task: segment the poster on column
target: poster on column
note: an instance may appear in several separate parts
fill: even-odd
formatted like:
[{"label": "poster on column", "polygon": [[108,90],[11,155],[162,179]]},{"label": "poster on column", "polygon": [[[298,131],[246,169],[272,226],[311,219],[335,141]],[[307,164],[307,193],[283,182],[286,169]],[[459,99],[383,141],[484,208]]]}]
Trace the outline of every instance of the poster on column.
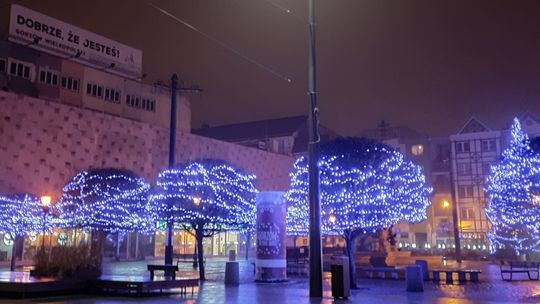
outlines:
[{"label": "poster on column", "polygon": [[261,192],[257,194],[257,225],[256,223],[257,243],[256,280],[266,282],[279,282],[287,280],[286,271],[286,205],[284,201],[283,192]]}]

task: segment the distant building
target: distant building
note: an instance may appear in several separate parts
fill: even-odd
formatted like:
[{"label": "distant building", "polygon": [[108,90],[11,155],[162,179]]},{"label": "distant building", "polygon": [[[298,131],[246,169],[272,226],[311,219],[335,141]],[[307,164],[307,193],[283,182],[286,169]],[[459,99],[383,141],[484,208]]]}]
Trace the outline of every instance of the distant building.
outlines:
[{"label": "distant building", "polygon": [[[484,250],[488,245],[486,234],[491,228],[489,221],[486,216],[485,209],[488,202],[488,197],[485,191],[487,177],[490,172],[490,166],[499,160],[502,152],[508,145],[510,136],[508,128],[500,130],[492,129],[475,117],[471,117],[458,133],[450,136],[453,184],[458,208],[459,229],[462,246],[466,249],[475,250],[480,249]],[[524,131],[531,137],[540,136],[540,119],[531,113],[527,113],[520,118]]]},{"label": "distant building", "polygon": [[[275,153],[294,156],[303,154],[307,152],[308,140],[308,116],[295,116],[282,118],[255,121],[211,127],[205,127],[192,130],[193,134],[238,144],[263,150]],[[323,126],[319,126],[319,130],[322,143],[339,136],[329,129]]]}]

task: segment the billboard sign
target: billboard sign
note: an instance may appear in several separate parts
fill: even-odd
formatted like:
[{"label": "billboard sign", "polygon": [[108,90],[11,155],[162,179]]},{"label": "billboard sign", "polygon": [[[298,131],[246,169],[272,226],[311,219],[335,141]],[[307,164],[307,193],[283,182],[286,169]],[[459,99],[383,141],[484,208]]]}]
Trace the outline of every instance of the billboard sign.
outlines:
[{"label": "billboard sign", "polygon": [[12,3],[11,10],[9,32],[9,40],[44,52],[75,61],[79,63],[120,75],[132,79],[140,79],[142,67],[142,51],[125,45],[37,12]]}]

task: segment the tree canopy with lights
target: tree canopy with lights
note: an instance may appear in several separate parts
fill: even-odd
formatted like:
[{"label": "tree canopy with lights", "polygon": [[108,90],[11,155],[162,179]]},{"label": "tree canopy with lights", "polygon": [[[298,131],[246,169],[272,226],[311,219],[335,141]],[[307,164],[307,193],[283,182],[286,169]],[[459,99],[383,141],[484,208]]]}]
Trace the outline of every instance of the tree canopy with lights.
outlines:
[{"label": "tree canopy with lights", "polygon": [[[38,197],[26,194],[20,194],[22,195],[0,196],[0,233],[7,235],[15,242],[19,238],[31,232],[37,233],[51,228],[51,222],[47,214],[45,213]],[[14,256],[16,246],[14,242],[13,246],[13,250],[11,268],[12,272],[14,269]]]},{"label": "tree canopy with lights", "polygon": [[108,232],[130,232],[134,231],[143,232],[153,229],[154,224],[148,215],[147,204],[147,197],[150,186],[143,179],[138,177],[132,171],[110,168],[94,169],[81,172],[74,176],[62,190],[62,197],[55,207],[59,212],[60,219],[64,226]]},{"label": "tree canopy with lights", "polygon": [[491,167],[491,172],[488,177],[487,190],[489,197],[486,213],[492,224],[492,231],[487,235],[490,239],[492,252],[506,248],[513,249],[517,255],[540,250],[540,154],[532,149],[527,135],[522,129],[519,120],[515,118],[511,127],[511,138],[509,147],[503,151],[500,161]]},{"label": "tree canopy with lights", "polygon": [[197,243],[197,250],[199,265],[200,279],[204,280],[203,246],[202,242],[204,237],[208,237],[221,230],[238,231],[244,231],[252,228],[255,224],[256,217],[255,198],[257,190],[254,185],[255,176],[244,173],[223,161],[210,159],[206,159],[192,162],[164,171],[159,174],[155,193],[151,196],[150,201],[151,208],[155,211],[158,218],[169,223],[178,223],[195,235]]},{"label": "tree canopy with lights", "polygon": [[[343,236],[346,242],[350,263],[351,284],[354,288],[354,251],[352,247],[357,236],[366,233],[371,233],[383,228],[387,228],[401,220],[417,222],[427,219],[426,210],[430,204],[428,197],[433,189],[426,185],[425,177],[421,168],[409,161],[405,160],[402,154],[383,144],[366,138],[347,138],[335,140],[320,146],[319,153],[321,220],[322,234]],[[285,195],[288,203],[287,222],[287,230],[289,235],[306,235],[308,231],[309,210],[308,193],[308,170],[306,157],[301,157],[295,162],[291,177],[291,188]]]}]

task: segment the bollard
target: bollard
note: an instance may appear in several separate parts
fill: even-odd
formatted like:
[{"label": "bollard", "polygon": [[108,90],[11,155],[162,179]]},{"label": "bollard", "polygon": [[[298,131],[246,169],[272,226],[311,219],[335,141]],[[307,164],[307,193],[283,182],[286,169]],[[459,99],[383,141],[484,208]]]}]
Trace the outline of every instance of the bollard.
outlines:
[{"label": "bollard", "polygon": [[410,265],[406,267],[406,281],[407,291],[414,292],[422,292],[424,291],[423,286],[423,281],[422,270],[420,266],[416,265]]},{"label": "bollard", "polygon": [[225,275],[225,285],[236,286],[240,285],[239,284],[239,263],[237,262],[226,262]]},{"label": "bollard", "polygon": [[426,260],[416,260],[415,264],[421,267],[421,271],[423,276],[423,280],[426,281],[430,280],[429,279],[429,275],[428,264]]}]

